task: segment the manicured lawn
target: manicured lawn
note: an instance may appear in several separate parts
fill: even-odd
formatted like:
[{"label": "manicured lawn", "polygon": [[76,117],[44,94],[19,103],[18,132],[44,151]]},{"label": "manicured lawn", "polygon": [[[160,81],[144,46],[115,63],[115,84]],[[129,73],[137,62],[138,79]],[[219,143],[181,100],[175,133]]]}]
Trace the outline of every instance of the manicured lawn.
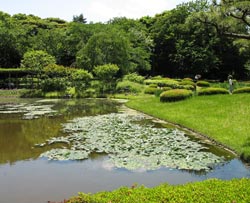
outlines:
[{"label": "manicured lawn", "polygon": [[89,194],[79,194],[79,196],[70,200],[69,203],[227,203],[243,203],[250,202],[250,180],[247,179],[224,181],[214,179],[210,179],[202,182],[191,183],[183,185],[176,186],[172,186],[165,184],[152,188],[139,187],[133,188],[122,187],[118,189],[111,192],[101,192],[93,195]]},{"label": "manicured lawn", "polygon": [[246,159],[250,160],[249,155],[250,157],[250,94],[239,94],[235,95],[225,95],[203,96],[197,96],[183,101],[167,103],[160,102],[158,97],[152,96],[148,96],[130,99],[127,105],[132,108],[139,110],[156,117],[187,127],[210,137],[226,145],[235,150]]}]

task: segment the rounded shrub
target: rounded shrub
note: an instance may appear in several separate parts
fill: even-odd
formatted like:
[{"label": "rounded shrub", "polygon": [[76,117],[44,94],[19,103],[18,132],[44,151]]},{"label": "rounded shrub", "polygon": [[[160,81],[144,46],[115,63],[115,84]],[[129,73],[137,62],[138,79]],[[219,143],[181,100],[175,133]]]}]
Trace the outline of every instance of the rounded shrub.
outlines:
[{"label": "rounded shrub", "polygon": [[150,84],[149,87],[153,88],[157,88],[158,87],[157,84]]},{"label": "rounded shrub", "polygon": [[241,87],[243,88],[239,88],[233,91],[233,94],[248,93],[250,93],[250,87]]},{"label": "rounded shrub", "polygon": [[223,88],[214,88],[210,87],[212,88],[205,88],[198,91],[198,94],[199,96],[204,95],[208,95],[223,94],[229,94],[228,90]]},{"label": "rounded shrub", "polygon": [[210,85],[210,83],[206,81],[198,81],[197,84],[197,86],[202,87],[209,87]]},{"label": "rounded shrub", "polygon": [[193,94],[193,92],[189,90],[183,89],[172,89],[174,90],[169,90],[162,93],[161,93],[160,97],[160,101],[163,102],[171,102],[183,100],[188,98],[192,96]]},{"label": "rounded shrub", "polygon": [[193,81],[189,80],[183,80],[178,84],[181,85],[190,85],[194,86],[195,84]]},{"label": "rounded shrub", "polygon": [[144,92],[146,94],[155,94],[155,93],[157,90],[157,88],[153,87],[147,87]]},{"label": "rounded shrub", "polygon": [[136,73],[131,73],[129,74],[124,76],[123,80],[127,80],[133,82],[143,84],[143,83],[145,79],[144,77],[139,75]]},{"label": "rounded shrub", "polygon": [[143,85],[133,82],[129,81],[122,81],[118,83],[116,87],[116,91],[122,93],[138,93],[142,92],[143,86]]}]

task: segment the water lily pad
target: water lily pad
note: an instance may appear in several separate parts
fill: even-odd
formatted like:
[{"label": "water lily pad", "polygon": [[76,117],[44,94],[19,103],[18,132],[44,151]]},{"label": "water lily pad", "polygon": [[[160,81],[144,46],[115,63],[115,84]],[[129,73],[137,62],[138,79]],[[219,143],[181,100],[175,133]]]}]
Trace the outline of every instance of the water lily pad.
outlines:
[{"label": "water lily pad", "polygon": [[41,155],[50,159],[61,160],[86,159],[92,152],[101,153],[106,153],[110,158],[111,164],[118,168],[125,168],[129,170],[152,170],[164,167],[192,170],[209,170],[218,163],[223,162],[224,159],[204,150],[206,149],[202,144],[193,141],[180,130],[163,128],[157,128],[148,122],[141,122],[147,118],[140,114],[129,115],[125,113],[112,113],[112,114],[93,116],[89,117],[77,118],[63,125],[63,131],[71,134],[67,137],[52,139],[47,143],[65,142],[69,144],[69,149],[56,149],[45,153]]}]

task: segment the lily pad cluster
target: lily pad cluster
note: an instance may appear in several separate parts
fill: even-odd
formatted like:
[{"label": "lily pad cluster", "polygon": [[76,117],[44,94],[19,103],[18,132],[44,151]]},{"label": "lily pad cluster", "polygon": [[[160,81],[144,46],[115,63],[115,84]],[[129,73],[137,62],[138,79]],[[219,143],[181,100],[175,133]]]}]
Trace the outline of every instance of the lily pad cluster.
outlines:
[{"label": "lily pad cluster", "polygon": [[128,115],[124,113],[112,113],[112,114],[92,116],[74,119],[70,122],[63,125],[63,130],[71,135],[61,138],[56,138],[48,140],[48,144],[64,142],[65,143],[69,142],[69,149],[55,149],[41,154],[41,157],[46,157],[51,160],[78,160],[90,158],[91,153],[104,153],[109,156],[109,160],[116,168],[125,168],[129,170],[152,170],[164,167],[192,170],[209,170],[218,163],[223,162],[223,158],[206,151],[206,147],[199,143],[193,141],[181,131],[175,129],[157,128],[152,124],[141,124],[145,117],[142,115]]},{"label": "lily pad cluster", "polygon": [[33,119],[38,118],[41,116],[46,115],[50,116],[55,114],[57,111],[52,109],[53,106],[55,106],[50,104],[28,103],[21,103],[17,104],[9,104],[1,105],[0,108],[0,113],[5,114],[9,114],[18,113],[23,114],[23,119]]}]

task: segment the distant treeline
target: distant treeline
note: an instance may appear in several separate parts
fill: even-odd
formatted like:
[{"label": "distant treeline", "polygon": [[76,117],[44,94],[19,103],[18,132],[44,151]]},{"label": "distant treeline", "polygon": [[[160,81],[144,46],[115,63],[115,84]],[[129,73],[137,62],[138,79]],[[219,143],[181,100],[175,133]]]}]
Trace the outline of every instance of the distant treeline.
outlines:
[{"label": "distant treeline", "polygon": [[234,1],[224,0],[217,2],[210,3],[206,0],[198,0],[182,4],[172,10],[164,12],[153,17],[143,17],[136,20],[123,18],[114,18],[105,23],[88,23],[82,14],[74,17],[71,23],[57,18],[50,18],[42,19],[34,15],[16,14],[12,16],[0,11],[0,68],[19,68],[25,53],[32,50],[41,50],[55,57],[57,65],[84,69],[92,73],[95,66],[107,64],[116,64],[119,68],[119,77],[129,73],[136,72],[143,75],[161,75],[171,77],[192,77],[198,73],[206,78],[217,79],[225,79],[229,73],[239,79],[248,79],[250,75],[250,36],[249,27],[250,3],[242,0]]}]

